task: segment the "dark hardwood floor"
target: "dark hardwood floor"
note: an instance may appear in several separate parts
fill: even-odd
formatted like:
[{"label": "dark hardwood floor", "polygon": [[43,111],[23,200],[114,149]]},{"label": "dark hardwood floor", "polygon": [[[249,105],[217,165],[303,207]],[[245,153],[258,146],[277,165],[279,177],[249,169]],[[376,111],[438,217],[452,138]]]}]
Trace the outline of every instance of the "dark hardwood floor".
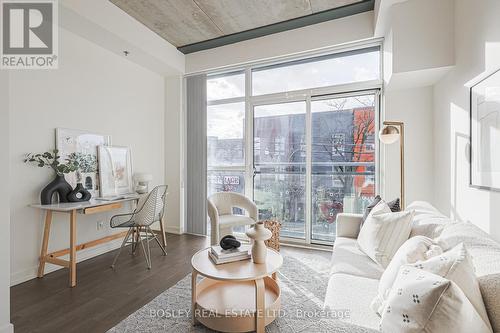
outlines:
[{"label": "dark hardwood floor", "polygon": [[167,256],[162,256],[160,248],[152,246],[152,269],[147,271],[144,257],[140,248],[133,257],[128,248],[123,251],[114,270],[109,267],[116,252],[113,251],[77,264],[77,288],[68,288],[68,271],[64,269],[48,274],[44,278],[31,280],[11,288],[11,320],[14,325],[16,333],[31,332],[63,333],[76,332],[94,333],[106,331],[164,291],[172,286],[191,272],[190,259],[195,252],[209,245],[208,238],[190,235],[180,235],[167,234]]}]

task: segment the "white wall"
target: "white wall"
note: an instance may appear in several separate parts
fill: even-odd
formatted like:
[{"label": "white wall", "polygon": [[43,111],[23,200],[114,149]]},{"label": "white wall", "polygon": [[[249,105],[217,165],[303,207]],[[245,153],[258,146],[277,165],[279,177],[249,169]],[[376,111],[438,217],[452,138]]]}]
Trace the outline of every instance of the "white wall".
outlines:
[{"label": "white wall", "polygon": [[0,294],[0,333],[8,333],[13,332],[13,328],[10,322],[10,234],[10,209],[9,205],[10,201],[9,194],[10,170],[10,164],[5,162],[10,151],[9,128],[10,103],[9,92],[9,72],[4,70],[0,70],[0,151],[4,154],[2,158],[2,163],[0,163],[0,174],[3,178],[3,186],[0,186],[0,227],[2,231],[0,234]]},{"label": "white wall", "polygon": [[111,2],[107,0],[65,0],[59,2],[59,22],[60,26],[119,55],[125,50],[129,51],[131,60],[162,75],[175,75],[184,72],[185,64],[185,56],[171,44]]},{"label": "white wall", "polygon": [[500,193],[469,188],[469,167],[467,151],[467,146],[469,131],[469,95],[467,83],[484,73],[500,68],[500,28],[498,18],[500,11],[500,2],[496,0],[471,1],[467,0],[455,0],[455,48],[456,64],[453,70],[441,81],[434,88],[435,112],[434,120],[435,166],[435,202],[441,210],[448,212],[457,219],[472,222],[491,234],[495,239],[500,240]]},{"label": "white wall", "polygon": [[411,0],[404,2],[395,4],[391,9],[392,20],[391,24],[393,32],[393,41],[395,50],[393,60],[393,68],[394,72],[407,72],[431,68],[436,68],[449,66],[453,64],[454,55],[453,52],[453,17],[452,13],[454,0]]},{"label": "white wall", "polygon": [[[406,205],[416,200],[433,201],[434,196],[433,149],[433,87],[420,87],[404,90],[386,91],[385,96],[384,120],[401,121],[405,122],[405,161]],[[399,141],[393,145],[385,146],[385,155],[383,171],[384,196],[389,200],[400,196],[400,162]]]},{"label": "white wall", "polygon": [[373,12],[371,11],[351,16],[313,25],[270,35],[212,49],[193,53],[186,55],[186,73],[192,73],[227,66],[231,66],[247,62],[282,56],[326,47],[373,37]]},{"label": "white wall", "polygon": [[[23,155],[28,152],[42,152],[54,147],[54,128],[59,127],[82,129],[112,135],[112,144],[131,146],[134,171],[152,173],[155,184],[165,182],[165,137],[164,133],[165,115],[165,102],[164,79],[160,76],[77,35],[60,28],[59,57],[61,66],[56,70],[12,71],[10,85],[11,108],[10,130],[11,147],[10,158],[12,171],[10,192],[12,285],[34,277],[37,268],[43,223],[42,213],[26,206],[31,203],[39,201],[39,191],[54,177],[49,170],[22,164]],[[77,238],[79,243],[111,234],[109,229],[97,231],[96,219],[108,224],[110,214],[79,216]],[[52,229],[49,251],[68,247],[69,224],[65,215],[56,214]],[[115,242],[80,252],[78,258],[83,259],[106,251],[119,244]],[[49,270],[55,267],[49,264]]]}]

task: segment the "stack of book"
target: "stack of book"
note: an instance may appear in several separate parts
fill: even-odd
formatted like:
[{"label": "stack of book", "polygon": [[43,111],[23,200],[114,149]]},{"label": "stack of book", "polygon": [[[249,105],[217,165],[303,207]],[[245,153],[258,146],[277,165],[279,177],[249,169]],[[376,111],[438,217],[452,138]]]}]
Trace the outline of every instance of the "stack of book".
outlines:
[{"label": "stack of book", "polygon": [[243,244],[238,248],[226,250],[223,249],[219,246],[212,246],[208,254],[211,260],[216,264],[221,264],[250,259],[251,257],[250,251],[251,247],[247,244]]}]

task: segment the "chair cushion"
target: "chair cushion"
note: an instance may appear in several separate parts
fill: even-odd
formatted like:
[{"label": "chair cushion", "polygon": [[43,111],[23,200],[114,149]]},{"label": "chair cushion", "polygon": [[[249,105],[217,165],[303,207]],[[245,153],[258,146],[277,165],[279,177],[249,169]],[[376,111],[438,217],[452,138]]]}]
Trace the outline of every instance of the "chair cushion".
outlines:
[{"label": "chair cushion", "polygon": [[358,248],[356,239],[341,237],[337,237],[335,241],[332,257],[332,263],[331,274],[342,273],[374,279],[379,279],[383,272],[383,268],[372,260]]},{"label": "chair cushion", "polygon": [[251,225],[252,225],[256,222],[255,221],[249,217],[241,215],[223,215],[219,217],[219,222],[222,228],[223,227]]},{"label": "chair cushion", "polygon": [[340,311],[349,310],[349,316],[340,320],[368,328],[378,329],[380,319],[369,307],[371,299],[375,297],[377,290],[378,280],[369,278],[338,273],[331,275],[325,297],[325,310]]}]

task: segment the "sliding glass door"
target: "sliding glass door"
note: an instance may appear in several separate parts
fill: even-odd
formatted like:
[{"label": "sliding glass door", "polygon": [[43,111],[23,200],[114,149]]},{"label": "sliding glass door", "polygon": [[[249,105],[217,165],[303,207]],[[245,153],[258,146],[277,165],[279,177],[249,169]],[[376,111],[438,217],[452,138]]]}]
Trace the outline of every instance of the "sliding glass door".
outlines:
[{"label": "sliding glass door", "polygon": [[276,219],[282,222],[282,235],[286,237],[305,239],[306,209],[305,191],[306,175],[306,102],[297,102],[283,103],[255,106],[253,122],[254,162],[254,199],[259,209],[260,219]]},{"label": "sliding glass door", "polygon": [[338,213],[344,212],[355,213],[362,212],[369,202],[374,198],[375,189],[375,94],[356,95],[349,97],[324,97],[313,99],[311,103],[312,133],[311,178],[311,194],[312,198],[311,217],[311,242],[318,241],[333,242],[335,235],[335,220]]},{"label": "sliding glass door", "polygon": [[281,237],[303,240],[307,243],[332,243],[335,238],[335,222],[337,214],[343,212],[357,213],[362,211],[375,195],[375,152],[376,92],[365,92],[352,94],[316,96],[307,96],[301,101],[274,103],[253,106],[253,181],[254,199],[259,209],[260,219],[276,219],[282,222]]}]

